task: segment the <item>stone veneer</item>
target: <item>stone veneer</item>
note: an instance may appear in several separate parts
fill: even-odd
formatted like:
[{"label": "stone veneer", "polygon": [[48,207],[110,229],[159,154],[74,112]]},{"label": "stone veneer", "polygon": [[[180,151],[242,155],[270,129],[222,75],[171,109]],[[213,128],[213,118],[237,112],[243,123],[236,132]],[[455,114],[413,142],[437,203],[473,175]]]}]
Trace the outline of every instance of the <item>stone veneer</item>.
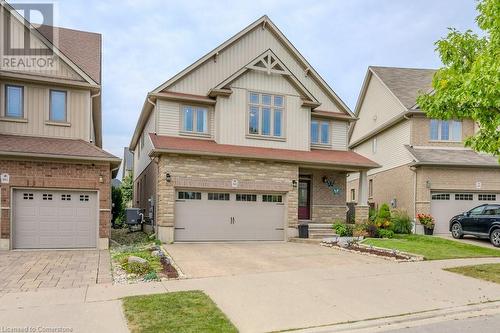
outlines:
[{"label": "stone veneer", "polygon": [[[1,184],[1,204],[0,227],[1,234],[0,245],[1,249],[10,249],[11,230],[10,230],[11,189],[18,187],[40,189],[78,189],[95,190],[99,192],[99,248],[107,248],[111,225],[111,177],[110,164],[105,162],[87,163],[78,163],[54,161],[29,161],[0,159],[0,169],[1,173],[7,173],[11,176],[9,184]],[[103,182],[99,183],[99,177],[103,177]]]},{"label": "stone veneer", "polygon": [[[158,160],[157,195],[157,213],[158,237],[165,242],[172,242],[174,237],[174,223],[175,193],[176,189],[217,189],[271,192],[286,194],[285,201],[287,212],[288,236],[296,236],[298,220],[297,215],[298,204],[297,189],[292,187],[292,180],[298,180],[298,166],[294,164],[278,162],[216,157],[180,155],[178,154],[162,154]],[[238,187],[234,188],[231,183],[233,179],[238,179]],[[168,172],[171,176],[171,182],[167,182],[165,176]]]}]

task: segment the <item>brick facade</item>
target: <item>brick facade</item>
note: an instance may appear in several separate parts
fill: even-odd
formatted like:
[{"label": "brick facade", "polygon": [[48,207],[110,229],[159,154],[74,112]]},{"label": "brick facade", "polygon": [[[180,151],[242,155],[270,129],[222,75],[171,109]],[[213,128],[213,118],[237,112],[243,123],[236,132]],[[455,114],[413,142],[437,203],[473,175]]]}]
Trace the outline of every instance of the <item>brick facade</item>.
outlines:
[{"label": "brick facade", "polygon": [[[111,174],[109,162],[96,162],[95,164],[85,163],[60,162],[52,161],[29,161],[0,159],[0,172],[10,174],[10,184],[1,184],[1,221],[0,225],[2,241],[6,244],[11,237],[10,226],[10,209],[12,209],[11,196],[11,188],[22,187],[45,189],[76,189],[95,190],[99,191],[99,237],[105,241],[110,237],[111,216]],[[98,180],[102,176],[102,183]]]},{"label": "brick facade", "polygon": [[[413,146],[424,146],[447,147],[463,147],[463,142],[435,141],[429,140],[430,126],[430,119],[423,116],[417,117],[411,117],[411,140],[410,144]],[[466,119],[462,121],[462,141],[466,138],[474,135],[474,123],[471,119]]]}]

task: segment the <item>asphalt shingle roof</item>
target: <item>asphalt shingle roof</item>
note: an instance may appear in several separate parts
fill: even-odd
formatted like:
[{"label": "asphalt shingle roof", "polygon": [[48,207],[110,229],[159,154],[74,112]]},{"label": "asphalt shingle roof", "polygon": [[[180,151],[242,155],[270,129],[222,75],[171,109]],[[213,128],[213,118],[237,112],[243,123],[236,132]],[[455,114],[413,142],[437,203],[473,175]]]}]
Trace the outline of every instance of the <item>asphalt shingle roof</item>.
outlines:
[{"label": "asphalt shingle roof", "polygon": [[438,165],[474,166],[477,167],[500,167],[500,164],[497,158],[491,155],[483,154],[478,153],[470,149],[461,149],[419,148],[407,146],[406,147],[415,158],[417,164]]}]

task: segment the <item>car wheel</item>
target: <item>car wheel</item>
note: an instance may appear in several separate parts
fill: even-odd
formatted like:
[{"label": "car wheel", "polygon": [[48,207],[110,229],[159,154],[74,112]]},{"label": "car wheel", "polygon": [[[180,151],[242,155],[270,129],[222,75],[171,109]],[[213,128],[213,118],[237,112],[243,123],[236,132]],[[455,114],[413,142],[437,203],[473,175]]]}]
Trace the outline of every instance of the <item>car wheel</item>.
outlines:
[{"label": "car wheel", "polygon": [[500,229],[496,229],[492,231],[490,235],[490,240],[492,244],[496,247],[500,247]]},{"label": "car wheel", "polygon": [[458,239],[462,239],[463,237],[463,233],[462,228],[460,224],[461,223],[456,223],[452,225],[452,229],[451,231],[453,238]]}]

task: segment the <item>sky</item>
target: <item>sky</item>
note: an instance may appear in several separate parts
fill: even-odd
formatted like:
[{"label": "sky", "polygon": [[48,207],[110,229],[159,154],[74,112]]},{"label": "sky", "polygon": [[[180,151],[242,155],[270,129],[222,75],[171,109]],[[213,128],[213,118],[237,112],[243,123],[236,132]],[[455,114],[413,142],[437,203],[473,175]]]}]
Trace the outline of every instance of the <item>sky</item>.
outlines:
[{"label": "sky", "polygon": [[277,0],[228,1],[176,0],[60,0],[56,2],[57,14],[55,24],[64,27],[101,33],[103,37],[103,73],[102,90],[103,112],[103,143],[106,150],[123,158],[123,147],[128,146],[147,93],[152,90],[266,13],[270,18],[349,107],[353,110],[368,66],[375,65],[426,68],[437,68],[441,65],[433,43],[446,35],[448,26],[462,31],[468,29],[477,30],[475,0],[350,0],[313,1]]}]

